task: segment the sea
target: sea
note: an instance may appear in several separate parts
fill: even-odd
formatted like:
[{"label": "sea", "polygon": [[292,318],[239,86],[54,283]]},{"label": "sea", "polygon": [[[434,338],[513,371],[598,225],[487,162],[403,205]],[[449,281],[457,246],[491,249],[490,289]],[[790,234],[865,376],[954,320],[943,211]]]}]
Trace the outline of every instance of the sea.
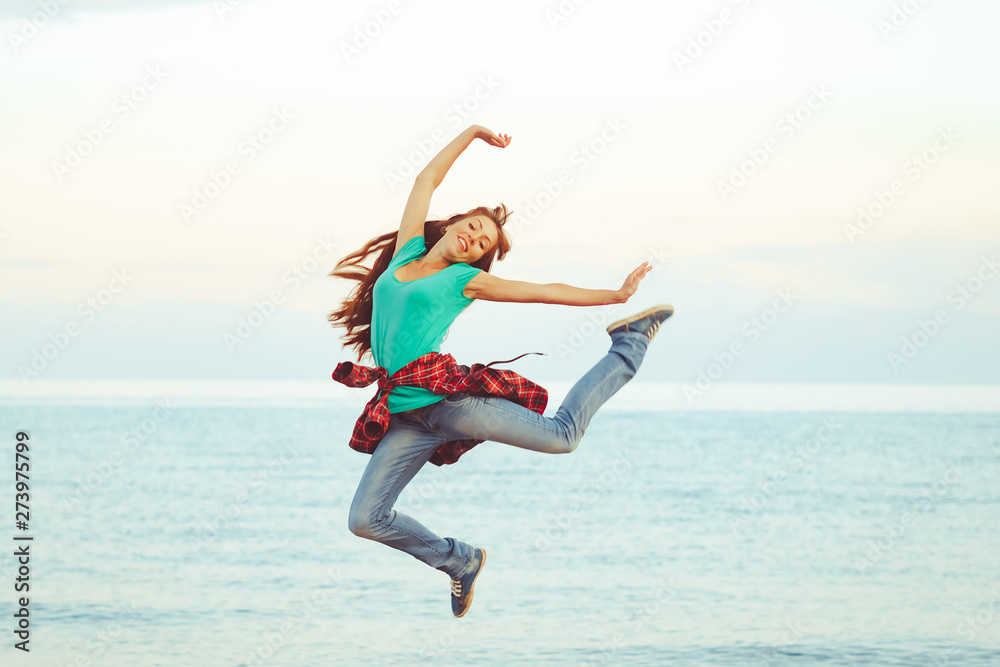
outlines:
[{"label": "sea", "polygon": [[[318,396],[305,391],[226,397],[213,390],[42,392],[27,396],[8,390],[0,408],[6,474],[0,486],[6,518],[0,562],[0,608],[6,621],[0,664],[43,667],[325,665],[1000,665],[1000,408],[995,389],[979,400],[887,400],[885,390],[868,388],[872,401],[829,398],[761,406],[759,398],[705,407],[629,385],[596,414],[575,453],[553,456],[487,440],[448,467],[425,464],[394,506],[438,533],[484,548],[489,555],[466,617],[451,615],[449,577],[402,552],[352,534],[346,521],[352,497],[370,456],[351,450],[346,443],[370,391]],[[28,505],[27,522],[16,525],[16,499]],[[552,416],[562,397],[554,391],[545,415]]]}]

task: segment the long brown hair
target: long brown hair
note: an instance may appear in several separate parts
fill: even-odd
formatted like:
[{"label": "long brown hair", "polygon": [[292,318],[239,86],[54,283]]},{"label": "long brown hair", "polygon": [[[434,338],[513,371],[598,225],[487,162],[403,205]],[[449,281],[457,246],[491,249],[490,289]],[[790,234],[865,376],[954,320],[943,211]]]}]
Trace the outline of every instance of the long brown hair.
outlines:
[{"label": "long brown hair", "polygon": [[[348,330],[343,347],[355,347],[359,363],[365,353],[371,353],[371,327],[374,284],[392,260],[398,236],[398,230],[375,237],[358,250],[344,257],[328,275],[359,282],[338,309],[328,314],[328,319],[334,327],[343,326]],[[510,212],[503,203],[494,208],[481,206],[442,220],[429,220],[425,222],[423,234],[425,249],[429,251],[445,234],[444,228],[449,225],[477,215],[485,215],[495,222],[499,231],[498,242],[479,259],[470,265],[488,272],[495,260],[502,260],[510,249],[511,242],[502,228]],[[377,258],[370,269],[361,264],[368,256],[377,253]]]}]

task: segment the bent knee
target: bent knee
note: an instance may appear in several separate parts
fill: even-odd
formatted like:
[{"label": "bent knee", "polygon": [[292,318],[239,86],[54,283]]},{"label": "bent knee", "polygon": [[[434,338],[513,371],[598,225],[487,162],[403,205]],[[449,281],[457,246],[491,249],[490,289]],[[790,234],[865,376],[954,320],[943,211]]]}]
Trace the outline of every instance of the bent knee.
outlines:
[{"label": "bent knee", "polygon": [[582,433],[578,434],[572,432],[568,430],[564,430],[558,436],[551,441],[550,446],[550,452],[558,454],[566,454],[571,453],[576,450],[582,437]]},{"label": "bent knee", "polygon": [[363,538],[374,539],[378,528],[378,523],[373,513],[366,511],[355,511],[351,510],[348,519],[348,529],[355,535]]}]

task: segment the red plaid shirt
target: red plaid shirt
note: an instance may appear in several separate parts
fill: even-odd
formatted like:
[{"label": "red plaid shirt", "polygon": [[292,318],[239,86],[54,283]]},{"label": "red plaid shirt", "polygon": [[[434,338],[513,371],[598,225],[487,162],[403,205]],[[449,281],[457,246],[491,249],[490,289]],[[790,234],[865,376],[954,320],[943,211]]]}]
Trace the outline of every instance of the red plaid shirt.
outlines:
[{"label": "red plaid shirt", "polygon": [[[526,353],[508,361],[495,361],[488,364],[458,365],[450,354],[430,352],[407,364],[390,377],[384,367],[368,367],[349,362],[340,362],[333,374],[333,379],[350,387],[364,387],[378,381],[378,392],[368,403],[355,425],[349,444],[352,449],[369,454],[373,453],[388,429],[390,417],[387,404],[388,394],[394,387],[402,385],[422,387],[438,394],[464,393],[497,396],[513,401],[539,414],[544,412],[548,399],[548,391],[513,371],[488,368],[494,364],[511,362],[527,354],[545,354],[537,352]],[[462,439],[447,442],[438,447],[429,460],[436,465],[453,464],[465,453],[485,440],[479,439]]]}]

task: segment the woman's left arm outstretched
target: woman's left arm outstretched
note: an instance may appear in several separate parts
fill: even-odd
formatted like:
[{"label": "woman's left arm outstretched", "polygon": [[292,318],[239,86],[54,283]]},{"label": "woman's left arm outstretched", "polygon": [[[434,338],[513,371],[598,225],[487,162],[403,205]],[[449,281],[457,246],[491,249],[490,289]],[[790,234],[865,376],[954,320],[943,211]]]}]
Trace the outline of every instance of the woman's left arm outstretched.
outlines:
[{"label": "woman's left arm outstretched", "polygon": [[523,281],[506,280],[484,271],[477,274],[467,283],[464,293],[468,298],[490,301],[528,303],[539,303],[580,306],[608,305],[627,302],[636,291],[641,280],[652,268],[648,262],[644,262],[626,278],[622,287],[616,290],[608,290],[581,288],[561,283],[540,284]]}]

